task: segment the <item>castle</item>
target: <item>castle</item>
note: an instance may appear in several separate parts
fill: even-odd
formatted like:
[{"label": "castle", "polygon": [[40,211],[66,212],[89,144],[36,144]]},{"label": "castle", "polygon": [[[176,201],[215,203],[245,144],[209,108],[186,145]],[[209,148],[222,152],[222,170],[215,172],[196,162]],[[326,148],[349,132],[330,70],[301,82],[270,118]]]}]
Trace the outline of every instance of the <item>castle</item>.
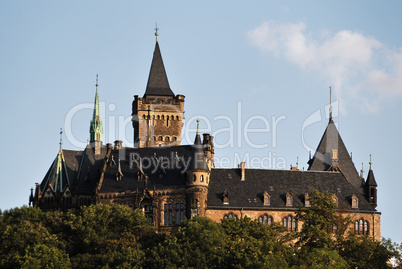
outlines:
[{"label": "castle", "polygon": [[268,225],[274,222],[280,222],[290,230],[300,230],[301,226],[295,218],[295,211],[302,206],[310,207],[309,194],[313,189],[330,192],[339,213],[353,218],[353,225],[349,228],[360,234],[367,234],[380,241],[380,213],[375,209],[377,205],[377,185],[371,166],[367,178],[362,178],[357,171],[330,114],[329,122],[315,153],[308,163],[308,171],[300,171],[296,168],[287,170],[247,169],[245,163],[240,163],[237,168],[228,169],[214,168],[214,140],[210,134],[200,135],[197,130],[193,145],[181,145],[181,136],[184,117],[184,96],[173,92],[170,88],[157,39],[146,89],[142,98],[135,94],[132,106],[132,123],[134,130],[134,147],[124,147],[120,140],[104,145],[102,140],[103,130],[99,108],[98,85],[97,81],[93,117],[90,126],[90,140],[86,148],[81,151],[63,149],[60,143],[60,150],[41,183],[36,183],[35,189],[31,189],[30,204],[45,210],[63,210],[92,204],[107,203],[125,204],[133,208],[140,208],[159,231],[169,231],[177,228],[183,219],[205,216],[217,222],[224,218],[239,218],[247,216]]}]

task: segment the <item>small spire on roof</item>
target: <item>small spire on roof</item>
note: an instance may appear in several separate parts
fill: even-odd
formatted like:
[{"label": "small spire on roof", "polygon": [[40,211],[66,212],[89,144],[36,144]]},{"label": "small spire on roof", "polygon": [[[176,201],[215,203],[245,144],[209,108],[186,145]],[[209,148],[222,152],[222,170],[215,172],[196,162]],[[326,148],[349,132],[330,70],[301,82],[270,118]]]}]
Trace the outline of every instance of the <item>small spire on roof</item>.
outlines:
[{"label": "small spire on roof", "polygon": [[197,129],[196,134],[199,135],[199,120],[198,119],[196,120],[197,124]]},{"label": "small spire on roof", "polygon": [[98,88],[99,84],[98,86],[98,73],[96,76],[96,86],[95,84],[96,88]]},{"label": "small spire on roof", "polygon": [[155,32],[156,42],[158,42],[158,38],[159,34],[158,32],[159,28],[157,26],[157,21],[156,23]]},{"label": "small spire on roof", "polygon": [[330,87],[330,108],[329,117],[332,118],[332,88],[330,85],[329,89]]},{"label": "small spire on roof", "polygon": [[59,141],[60,146],[60,150],[62,150],[62,136],[63,132],[61,127],[60,130],[60,143]]},{"label": "small spire on roof", "polygon": [[361,174],[361,178],[364,178],[364,173],[363,166],[363,162],[362,165],[362,169],[360,170]]},{"label": "small spire on roof", "polygon": [[369,170],[372,170],[372,164],[371,157],[371,153],[370,155],[370,159],[369,166],[370,164]]},{"label": "small spire on roof", "polygon": [[297,157],[297,160],[296,165],[298,171],[299,169],[299,157]]}]

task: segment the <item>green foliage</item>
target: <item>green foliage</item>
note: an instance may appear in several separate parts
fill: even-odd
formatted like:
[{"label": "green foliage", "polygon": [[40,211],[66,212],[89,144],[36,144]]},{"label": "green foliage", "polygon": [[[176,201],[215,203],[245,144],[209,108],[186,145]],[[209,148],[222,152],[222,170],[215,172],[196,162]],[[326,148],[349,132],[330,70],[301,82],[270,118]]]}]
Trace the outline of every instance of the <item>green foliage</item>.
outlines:
[{"label": "green foliage", "polygon": [[[402,246],[383,238],[382,245],[369,237],[358,236],[352,233],[346,235],[346,228],[351,220],[342,218],[337,214],[330,194],[313,191],[310,195],[311,207],[298,209],[297,215],[300,225],[304,223],[300,233],[290,232],[277,222],[268,226],[246,217],[237,220],[233,219],[222,220],[222,223],[216,223],[207,218],[199,218],[183,221],[177,231],[170,233],[157,233],[140,210],[133,211],[128,207],[114,204],[90,206],[64,212],[45,212],[33,207],[22,207],[0,212],[0,268],[7,268],[356,268],[389,268],[387,263],[392,256],[397,264],[401,260]],[[335,224],[338,229],[333,230]]]}]

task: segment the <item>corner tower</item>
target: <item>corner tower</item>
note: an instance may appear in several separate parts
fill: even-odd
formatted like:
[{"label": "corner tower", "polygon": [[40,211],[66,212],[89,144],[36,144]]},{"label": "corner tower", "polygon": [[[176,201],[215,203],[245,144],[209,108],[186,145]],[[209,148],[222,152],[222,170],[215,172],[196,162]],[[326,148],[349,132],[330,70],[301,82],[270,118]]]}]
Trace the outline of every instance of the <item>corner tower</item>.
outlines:
[{"label": "corner tower", "polygon": [[[159,46],[157,38],[155,46],[152,62],[145,94],[142,98],[135,94],[132,106],[132,123],[134,130],[134,147],[138,147],[173,146],[180,145],[181,139],[181,134],[184,116],[184,96],[179,94],[176,96],[170,88]],[[154,34],[158,37],[158,31]]]}]

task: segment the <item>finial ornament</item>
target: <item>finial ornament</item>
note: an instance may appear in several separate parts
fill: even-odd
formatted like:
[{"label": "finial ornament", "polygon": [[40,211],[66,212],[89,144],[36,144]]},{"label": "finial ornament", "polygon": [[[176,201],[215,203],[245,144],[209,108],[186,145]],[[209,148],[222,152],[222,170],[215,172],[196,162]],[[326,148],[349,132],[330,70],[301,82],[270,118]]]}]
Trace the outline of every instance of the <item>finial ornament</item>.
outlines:
[{"label": "finial ornament", "polygon": [[296,161],[297,169],[298,171],[299,169],[299,157],[297,157],[297,163]]},{"label": "finial ornament", "polygon": [[59,141],[60,147],[60,151],[62,148],[62,136],[63,132],[61,127],[60,130],[60,143]]},{"label": "finial ornament", "polygon": [[370,156],[370,163],[369,161],[370,168],[368,169],[372,170],[372,164],[371,157],[371,153]]},{"label": "finial ornament", "polygon": [[94,86],[98,87],[99,86],[98,83],[98,73],[96,76],[96,85]]},{"label": "finial ornament", "polygon": [[199,120],[198,119],[196,120],[197,124],[197,129],[196,134],[199,135]]},{"label": "finial ornament", "polygon": [[329,118],[332,119],[332,90],[331,86],[329,87],[330,91],[330,103],[329,114]]},{"label": "finial ornament", "polygon": [[363,164],[362,162],[361,176],[361,178],[364,178],[364,172],[363,168]]},{"label": "finial ornament", "polygon": [[158,38],[159,34],[158,32],[159,28],[158,29],[157,24],[156,22],[155,32],[156,42],[158,42]]}]

